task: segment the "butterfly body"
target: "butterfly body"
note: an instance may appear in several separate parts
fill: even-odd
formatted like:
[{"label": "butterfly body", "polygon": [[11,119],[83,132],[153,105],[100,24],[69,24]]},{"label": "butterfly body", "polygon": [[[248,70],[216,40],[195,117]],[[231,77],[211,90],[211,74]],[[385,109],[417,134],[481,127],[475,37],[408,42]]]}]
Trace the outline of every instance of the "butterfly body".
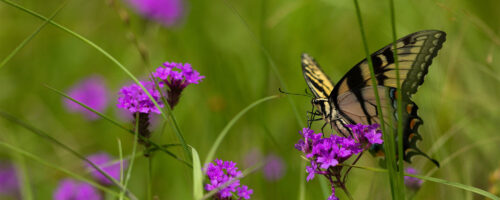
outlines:
[{"label": "butterfly body", "polygon": [[[328,125],[339,133],[345,136],[351,135],[350,129],[345,126],[349,124],[365,124],[382,123],[377,109],[376,96],[373,89],[373,83],[375,82],[378,90],[385,126],[396,130],[395,125],[399,119],[403,122],[403,140],[404,160],[410,162],[413,155],[423,155],[438,165],[437,161],[431,159],[416,146],[416,142],[422,139],[417,129],[423,122],[417,113],[418,107],[410,98],[416,92],[418,87],[422,84],[434,57],[442,46],[446,35],[443,31],[427,30],[410,34],[396,41],[396,49],[391,43],[371,55],[375,77],[375,81],[372,80],[367,59],[363,60],[350,69],[335,85],[322,70],[314,59],[306,54],[302,54],[302,67],[305,80],[315,97],[311,102]],[[403,113],[402,117],[397,115],[397,83],[396,58],[399,64],[399,73]],[[373,152],[379,154],[381,152]]]}]

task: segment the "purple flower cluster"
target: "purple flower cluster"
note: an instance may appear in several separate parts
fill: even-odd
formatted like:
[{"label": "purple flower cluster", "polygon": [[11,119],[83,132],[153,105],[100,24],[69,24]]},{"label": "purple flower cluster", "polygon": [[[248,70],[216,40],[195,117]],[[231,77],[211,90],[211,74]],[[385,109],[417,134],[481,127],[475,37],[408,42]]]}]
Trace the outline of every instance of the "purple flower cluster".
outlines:
[{"label": "purple flower cluster", "polygon": [[[404,183],[407,187],[408,188],[414,190],[418,190],[421,186],[423,182],[423,180],[414,177],[406,176],[404,178]],[[405,169],[405,173],[410,174],[418,174],[418,172],[416,169],[409,167]]]},{"label": "purple flower cluster", "polygon": [[[93,75],[81,81],[75,85],[68,91],[68,95],[74,99],[100,112],[104,111],[108,104],[108,90],[105,83],[103,78],[97,75]],[[84,116],[90,120],[95,120],[99,116],[78,104],[68,99],[64,99],[65,105],[68,110],[72,112],[78,112],[84,114]]]},{"label": "purple flower cluster", "polygon": [[322,134],[320,133],[315,134],[313,130],[306,128],[304,128],[301,133],[304,138],[300,140],[295,146],[296,149],[302,151],[311,162],[311,166],[307,166],[306,169],[308,173],[307,181],[308,181],[314,178],[315,174],[324,174],[328,173],[327,171],[330,167],[334,167],[351,157],[352,155],[360,153],[362,150],[361,145],[351,138],[340,137],[336,135],[332,135],[329,137],[322,138]]},{"label": "purple flower cluster", "polygon": [[169,104],[172,108],[178,103],[181,93],[185,87],[191,84],[198,84],[205,77],[200,75],[200,73],[193,69],[189,63],[185,63],[165,62],[162,67],[157,68],[155,72],[153,73],[153,77],[158,78],[163,81],[162,83],[166,84],[168,88],[167,93],[167,100]]},{"label": "purple flower cluster", "polygon": [[[118,104],[116,105],[120,108],[126,109],[132,113],[152,113],[150,112],[156,113],[160,113],[160,111],[151,100],[148,96],[142,89],[140,86],[134,83],[129,86],[123,86],[119,92]],[[158,104],[161,107],[163,107],[163,104],[161,100],[161,96],[159,91],[157,90],[154,82],[146,81],[141,81],[141,83],[147,90],[151,94],[153,98]],[[163,84],[159,84],[160,88],[164,85]]]},{"label": "purple flower cluster", "polygon": [[89,184],[84,182],[80,182],[72,179],[64,179],[59,183],[58,188],[55,192],[53,196],[53,200],[99,200],[103,199],[101,194],[93,187]]},{"label": "purple flower cluster", "polygon": [[[353,136],[351,137],[343,137],[335,135],[331,135],[330,137],[322,137],[323,133],[314,133],[314,131],[308,128],[304,128],[300,133],[303,137],[295,146],[296,149],[303,152],[310,162],[310,166],[306,166],[306,172],[308,173],[307,180],[308,181],[312,180],[316,174],[321,174],[328,178],[332,185],[332,194],[329,198],[329,200],[337,199],[334,194],[335,190],[334,186],[337,184],[344,184],[342,179],[340,179],[342,166],[338,166],[351,157],[360,153],[369,148],[374,144],[383,144],[382,135],[378,129],[378,124],[368,125],[356,124],[358,125],[347,125],[352,130]],[[338,180],[334,182],[333,177]]]},{"label": "purple flower cluster", "polygon": [[152,20],[157,21],[166,26],[172,26],[178,23],[184,14],[184,9],[183,0],[129,0],[130,4],[143,16]]},{"label": "purple flower cluster", "polygon": [[190,84],[198,84],[205,77],[200,75],[200,73],[193,69],[189,63],[185,63],[165,62],[162,67],[157,68],[156,72],[153,73],[153,76],[158,78],[164,81],[170,89],[177,88],[183,89]]},{"label": "purple flower cluster", "polygon": [[[209,163],[204,169],[205,174],[208,175],[209,183],[205,185],[205,190],[210,191],[220,189],[217,193],[217,198],[224,199],[232,197],[236,193],[239,199],[243,198],[246,199],[250,199],[250,196],[253,192],[253,190],[244,185],[240,186],[240,182],[238,178],[243,174],[238,169],[235,162],[229,161],[224,161],[217,159],[215,159],[214,163]],[[222,189],[219,187],[223,187]]]},{"label": "purple flower cluster", "polygon": [[[101,152],[102,153],[98,153],[88,156],[87,159],[89,160],[93,163],[98,166],[111,177],[119,181],[121,172],[120,166],[120,162],[113,162],[113,159],[109,154]],[[96,169],[94,169],[91,165],[87,164],[86,163],[87,166],[91,171],[92,176],[101,183],[106,185],[110,185],[113,183],[112,182]],[[128,165],[128,162],[124,161],[123,162],[123,166],[125,169]]]}]

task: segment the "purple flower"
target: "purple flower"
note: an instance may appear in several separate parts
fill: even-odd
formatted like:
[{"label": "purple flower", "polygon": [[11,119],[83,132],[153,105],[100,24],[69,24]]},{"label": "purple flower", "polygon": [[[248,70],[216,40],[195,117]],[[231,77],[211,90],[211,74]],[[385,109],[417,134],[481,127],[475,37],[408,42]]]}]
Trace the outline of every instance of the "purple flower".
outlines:
[{"label": "purple flower", "polygon": [[57,189],[54,193],[53,196],[54,200],[99,200],[103,199],[102,195],[94,188],[89,184],[84,182],[79,182],[75,180],[69,179],[65,179],[61,181],[60,182]]},{"label": "purple flower", "polygon": [[167,93],[167,100],[169,104],[172,108],[178,103],[181,93],[185,87],[191,84],[198,84],[205,77],[200,75],[200,73],[193,69],[189,63],[182,64],[184,63],[165,62],[162,67],[157,68],[153,75],[153,76],[162,80],[164,84],[166,84],[168,88]]},{"label": "purple flower", "polygon": [[[123,86],[119,92],[118,104],[116,105],[120,108],[126,109],[132,113],[137,113],[135,112],[144,113],[160,113],[160,111],[154,104],[145,92],[141,88],[140,86],[134,83],[129,86]],[[154,82],[146,81],[141,81],[141,83],[147,90],[160,107],[163,107],[163,104],[161,100],[161,96],[159,91],[157,90]],[[163,84],[159,84],[160,88],[164,85]]]},{"label": "purple flower", "polygon": [[[208,175],[209,183],[204,186],[207,191],[211,191],[217,189],[221,189],[217,192],[216,196],[221,199],[232,197],[235,193],[242,198],[249,199],[251,194],[254,192],[250,188],[249,190],[247,186],[243,185],[240,186],[240,181],[236,178],[240,177],[242,173],[238,169],[235,162],[229,161],[224,161],[217,159],[215,159],[214,163],[209,163],[204,169],[205,174]],[[223,188],[218,188],[228,184],[226,183],[231,182]]]},{"label": "purple flower", "polygon": [[[89,160],[99,167],[110,176],[115,179],[119,181],[120,179],[120,175],[121,171],[120,166],[120,162],[113,162],[113,159],[109,154],[105,153],[97,153],[87,157],[88,161]],[[93,168],[90,164],[86,163],[86,165],[91,171],[92,176],[101,183],[107,185],[111,185],[112,183],[113,182],[108,179],[101,173],[96,169]],[[123,161],[123,167],[126,168],[128,164],[126,161]]]},{"label": "purple flower", "polygon": [[[404,178],[404,182],[407,187],[408,188],[414,190],[418,190],[421,186],[423,182],[423,180],[414,177],[406,176]],[[405,173],[410,174],[418,174],[418,172],[416,169],[409,167],[405,169]]]},{"label": "purple flower", "polygon": [[[93,75],[81,81],[73,86],[68,92],[68,96],[69,96],[78,101],[97,111],[102,112],[105,110],[108,104],[108,90],[105,83],[103,78],[98,75]],[[71,112],[77,112],[81,113],[90,120],[94,120],[98,118],[98,115],[88,110],[84,107],[70,100],[65,98],[64,100],[66,108]]]},{"label": "purple flower", "polygon": [[317,174],[316,168],[317,170],[317,166],[315,162],[311,162],[311,166],[306,166],[306,171],[308,174],[307,178],[305,179],[308,181],[312,180],[315,176],[316,172]]},{"label": "purple flower", "polygon": [[349,127],[352,131],[355,139],[362,144],[369,144],[368,147],[374,144],[382,144],[383,140],[381,139],[382,135],[382,132],[378,129],[380,125],[378,124],[367,125],[359,124],[354,125],[350,124],[346,126]]},{"label": "purple flower", "polygon": [[129,0],[130,4],[142,15],[145,17],[158,22],[168,27],[177,24],[182,18],[184,14],[184,7],[183,0]]},{"label": "purple flower", "polygon": [[264,177],[268,180],[271,181],[276,181],[282,178],[284,174],[284,162],[282,158],[274,154],[269,154],[271,155],[268,155],[265,161],[265,164],[263,168]]},{"label": "purple flower", "polygon": [[0,194],[5,195],[19,195],[19,181],[17,175],[17,171],[14,165],[6,163],[0,163]]},{"label": "purple flower", "polygon": [[240,198],[249,199],[250,199],[250,195],[253,194],[253,189],[247,189],[249,188],[245,185],[240,186],[242,187],[237,188],[237,193],[239,197],[240,195]]}]

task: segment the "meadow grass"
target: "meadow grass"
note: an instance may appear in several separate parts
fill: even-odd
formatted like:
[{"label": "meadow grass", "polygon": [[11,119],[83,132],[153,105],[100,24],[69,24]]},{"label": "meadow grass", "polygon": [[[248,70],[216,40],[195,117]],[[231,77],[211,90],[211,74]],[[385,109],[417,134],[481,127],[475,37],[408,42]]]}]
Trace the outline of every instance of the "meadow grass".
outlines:
[{"label": "meadow grass", "polygon": [[[305,51],[315,57],[334,82],[370,52],[390,43],[400,36],[424,29],[444,30],[449,36],[432,65],[423,85],[413,99],[419,106],[419,113],[425,123],[419,130],[423,137],[418,146],[442,163],[439,169],[423,157],[414,158],[413,164],[426,176],[414,176],[427,180],[413,199],[477,199],[479,194],[499,199],[485,192],[493,183],[487,179],[499,165],[496,124],[500,119],[499,55],[498,14],[500,3],[493,1],[474,3],[462,0],[377,2],[359,1],[361,9],[358,16],[352,2],[327,0],[317,1],[191,1],[183,24],[170,28],[165,28],[141,18],[125,5],[120,4],[130,13],[130,27],[124,27],[113,9],[103,2],[85,2],[69,1],[63,9],[53,12],[62,2],[16,2],[26,11],[42,20],[42,25],[31,16],[18,11],[9,0],[0,0],[1,43],[0,52],[0,110],[24,121],[31,127],[48,133],[81,157],[101,150],[122,157],[131,157],[131,164],[118,185],[122,185],[138,198],[183,199],[208,198],[200,186],[203,179],[199,169],[214,157],[244,163],[245,155],[253,149],[282,156],[286,164],[286,175],[277,182],[267,181],[259,170],[247,171],[241,181],[255,190],[252,199],[325,199],[325,183],[317,180],[305,183],[304,162],[293,146],[299,138],[298,131],[306,124],[306,111],[310,109],[310,99],[293,95],[262,104],[259,99],[275,97],[279,89],[300,94],[306,87],[300,67],[300,54]],[[134,125],[121,117],[115,106],[118,89],[132,79],[136,82],[150,74],[144,67],[144,58],[137,54],[137,45],[126,36],[127,31],[133,32],[149,51],[151,67],[160,66],[163,61],[188,62],[206,78],[201,84],[187,88],[174,111],[165,106],[159,125],[153,125],[151,141],[156,149],[153,160],[135,156],[143,152],[134,133]],[[43,140],[7,120],[0,120],[1,160],[11,160],[25,167],[27,188],[23,195],[26,199],[50,199],[60,179],[69,176],[88,182],[116,197],[121,196],[120,189],[110,190],[88,180],[88,174],[81,173],[77,158],[53,143]],[[92,74],[103,74],[112,92],[110,107],[101,114],[102,119],[90,122],[77,114],[68,113],[61,104],[66,93],[52,88],[67,88],[78,80]],[[407,195],[401,189],[403,175],[368,167],[352,170],[347,186],[354,199],[400,199]],[[360,161],[359,166],[378,166],[378,161],[367,154]],[[362,16],[365,34],[360,34],[357,18]],[[14,153],[29,159],[19,162],[9,157]],[[41,13],[50,13],[47,18],[26,9]],[[347,198],[340,193],[341,200]]]}]

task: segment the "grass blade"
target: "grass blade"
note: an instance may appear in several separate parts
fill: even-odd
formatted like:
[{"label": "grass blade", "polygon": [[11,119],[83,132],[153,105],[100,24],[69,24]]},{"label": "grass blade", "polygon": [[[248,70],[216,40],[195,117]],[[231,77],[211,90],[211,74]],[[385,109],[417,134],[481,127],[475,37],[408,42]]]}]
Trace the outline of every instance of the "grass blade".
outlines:
[{"label": "grass blade", "polygon": [[203,176],[201,164],[200,160],[199,155],[195,148],[191,147],[193,168],[193,196],[195,200],[201,199],[203,196]]},{"label": "grass blade", "polygon": [[[115,58],[110,54],[99,46],[86,38],[71,30],[33,11],[13,2],[9,0],[0,0],[1,1],[11,6],[29,14],[43,20],[49,21],[53,25],[58,28],[66,32],[87,44],[95,49],[115,64],[137,84],[144,92],[154,104],[156,108],[157,108],[161,111],[161,115],[165,120],[169,120],[167,116],[163,110],[148,91],[132,73],[122,64]],[[168,105],[164,107],[166,107],[171,118],[174,130],[183,147],[185,153],[187,157],[190,157],[189,149],[175,119],[172,112]]]},{"label": "grass blade", "polygon": [[[396,86],[397,112],[397,116],[402,116],[402,94],[401,89],[399,69],[399,63],[397,51],[397,45],[396,43],[397,39],[396,24],[395,26],[396,20],[395,11],[394,0],[389,0],[390,14],[392,31],[393,43],[393,48],[395,49],[393,52],[395,66],[396,76]],[[397,179],[398,183],[399,199],[405,199],[404,173],[404,163],[402,157],[404,156],[403,151],[403,127],[402,120],[397,120],[397,123],[395,127],[397,127],[397,138],[400,138],[397,142],[397,155],[399,155],[397,166],[397,170],[398,174]]]},{"label": "grass blade", "polygon": [[[126,188],[130,179],[132,169],[133,169],[134,162],[136,157],[135,157],[138,140],[139,132],[138,134],[139,118],[138,120],[139,116],[137,113],[135,121],[136,121],[134,132],[134,140],[132,149],[132,153],[130,163],[128,167],[127,173],[126,177],[124,181],[124,187]],[[120,195],[120,199],[124,198],[123,197],[124,193],[123,191]]]},{"label": "grass blade", "polygon": [[79,180],[86,182],[99,189],[105,192],[113,195],[117,197],[120,195],[116,192],[110,189],[84,177],[65,169],[58,166],[58,165],[48,162],[43,159],[36,156],[17,147],[11,145],[0,140],[0,146],[2,146],[11,150],[19,153],[26,157],[34,160],[42,164],[51,168],[53,168],[65,173]]},{"label": "grass blade", "polygon": [[251,109],[256,106],[260,104],[269,100],[275,99],[279,97],[281,97],[277,95],[273,95],[275,96],[269,96],[258,100],[254,102],[242,110],[236,115],[231,120],[224,128],[219,134],[216,140],[209,151],[206,158],[204,163],[207,164],[212,161],[213,158],[217,149],[224,138],[227,134],[230,128],[246,113]]},{"label": "grass blade", "polygon": [[0,62],[0,70],[5,66],[7,62],[11,59],[26,45],[49,23],[62,9],[67,3],[69,1],[64,1],[53,13],[50,17],[43,22],[35,31],[21,42],[7,57]]},{"label": "grass blade", "polygon": [[95,169],[101,173],[103,175],[115,185],[119,187],[121,190],[126,192],[128,196],[132,199],[137,199],[133,194],[121,185],[118,181],[113,178],[99,167],[89,160],[84,156],[59,141],[41,130],[38,129],[28,124],[13,116],[2,111],[0,111],[0,116],[12,122],[17,124],[35,134],[51,142],[64,149],[83,161],[90,165]]},{"label": "grass blade", "polygon": [[377,109],[380,121],[380,125],[383,133],[384,141],[384,147],[386,158],[386,165],[389,170],[388,177],[390,182],[391,188],[391,194],[393,199],[396,199],[396,197],[399,197],[397,187],[398,189],[398,182],[395,171],[394,166],[395,166],[394,149],[392,145],[394,145],[393,138],[385,128],[384,116],[380,101],[380,98],[377,86],[377,81],[375,76],[374,69],[365,33],[360,10],[359,4],[357,0],[353,0],[355,8],[361,35],[366,56],[367,61],[369,66],[370,75],[373,87],[374,93],[376,98]]},{"label": "grass blade", "polygon": [[[63,92],[52,87],[46,85],[44,86],[48,88],[60,95],[76,103],[97,115],[110,122],[114,125],[126,131],[131,134],[136,135],[134,131],[127,128],[116,121],[92,108],[91,108],[84,104],[74,99]],[[181,159],[175,155],[175,154],[159,145],[140,135],[139,134],[139,138],[147,142],[153,146],[154,150],[159,150],[163,152],[177,160],[183,163],[189,167],[191,167],[191,164]]]}]

